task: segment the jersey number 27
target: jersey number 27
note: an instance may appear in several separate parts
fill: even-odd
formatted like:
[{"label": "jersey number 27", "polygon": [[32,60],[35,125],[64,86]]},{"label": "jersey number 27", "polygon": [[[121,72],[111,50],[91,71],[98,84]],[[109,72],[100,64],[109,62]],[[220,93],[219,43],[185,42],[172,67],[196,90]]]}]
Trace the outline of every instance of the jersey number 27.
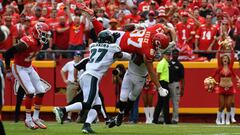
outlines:
[{"label": "jersey number 27", "polygon": [[99,63],[103,58],[106,54],[108,50],[107,49],[103,49],[99,48],[100,49],[91,49],[91,54],[89,60],[90,58],[89,63]]}]

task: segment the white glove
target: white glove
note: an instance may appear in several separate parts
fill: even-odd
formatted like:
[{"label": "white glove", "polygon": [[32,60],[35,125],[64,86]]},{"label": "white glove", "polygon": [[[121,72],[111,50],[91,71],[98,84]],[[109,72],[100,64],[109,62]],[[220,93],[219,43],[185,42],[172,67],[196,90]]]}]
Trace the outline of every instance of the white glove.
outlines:
[{"label": "white glove", "polygon": [[161,87],[159,87],[158,90],[160,96],[164,97],[168,95],[168,90]]}]

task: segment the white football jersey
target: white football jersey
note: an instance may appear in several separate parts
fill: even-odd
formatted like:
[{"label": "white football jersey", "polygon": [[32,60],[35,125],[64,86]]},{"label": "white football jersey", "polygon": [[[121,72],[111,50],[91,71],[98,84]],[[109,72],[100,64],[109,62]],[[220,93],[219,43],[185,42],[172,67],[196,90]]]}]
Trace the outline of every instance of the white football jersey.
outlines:
[{"label": "white football jersey", "polygon": [[88,73],[98,78],[99,80],[103,76],[110,66],[111,64],[115,62],[115,58],[114,60],[113,57],[114,53],[119,52],[121,51],[120,47],[116,44],[100,43],[92,43],[89,48],[90,52],[90,56],[89,61],[86,66],[86,70],[85,73]]}]

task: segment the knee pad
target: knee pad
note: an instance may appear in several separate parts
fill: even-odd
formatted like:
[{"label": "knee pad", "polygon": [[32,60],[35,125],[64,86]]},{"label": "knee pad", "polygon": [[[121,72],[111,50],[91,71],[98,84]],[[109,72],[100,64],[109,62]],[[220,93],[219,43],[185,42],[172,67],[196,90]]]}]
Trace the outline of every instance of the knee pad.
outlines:
[{"label": "knee pad", "polygon": [[42,97],[44,96],[44,93],[40,93],[35,96]]},{"label": "knee pad", "polygon": [[82,104],[83,110],[90,110],[91,108],[91,104],[87,103],[88,102],[83,102]]},{"label": "knee pad", "polygon": [[131,93],[130,94],[128,98],[128,100],[133,101],[135,101],[137,97],[138,96],[136,96]]},{"label": "knee pad", "polygon": [[34,95],[35,94],[26,94],[26,96],[32,99]]},{"label": "knee pad", "polygon": [[98,112],[96,113],[101,113],[101,105],[94,105],[93,108],[94,109]]}]

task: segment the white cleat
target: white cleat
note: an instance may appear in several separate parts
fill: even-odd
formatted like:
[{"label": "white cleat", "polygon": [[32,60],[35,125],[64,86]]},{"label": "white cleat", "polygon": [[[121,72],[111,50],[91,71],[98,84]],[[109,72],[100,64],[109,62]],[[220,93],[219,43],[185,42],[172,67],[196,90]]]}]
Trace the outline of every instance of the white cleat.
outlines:
[{"label": "white cleat", "polygon": [[34,123],[32,119],[27,120],[27,118],[24,122],[26,127],[31,129],[34,130],[38,129],[39,127]]},{"label": "white cleat", "polygon": [[43,121],[39,119],[34,120],[33,118],[33,122],[40,128],[43,129],[47,129],[47,126],[41,122]]}]

